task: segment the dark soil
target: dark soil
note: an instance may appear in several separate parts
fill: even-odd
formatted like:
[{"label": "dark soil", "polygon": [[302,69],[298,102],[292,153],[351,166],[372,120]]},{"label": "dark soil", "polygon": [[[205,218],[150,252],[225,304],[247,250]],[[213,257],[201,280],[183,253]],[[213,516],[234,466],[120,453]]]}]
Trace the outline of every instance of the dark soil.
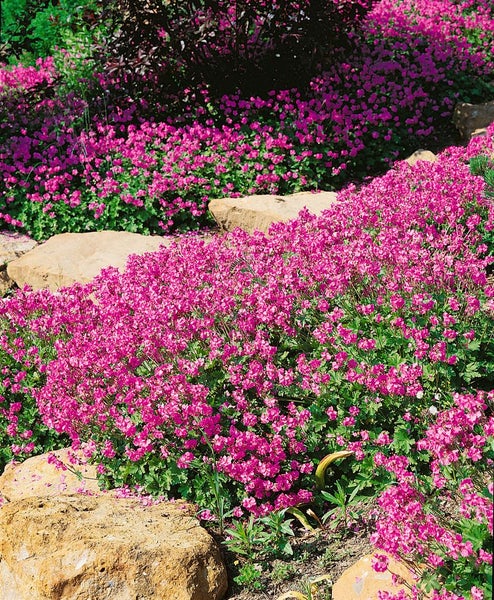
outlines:
[{"label": "dark soil", "polygon": [[275,600],[283,593],[294,590],[306,594],[308,584],[320,576],[328,576],[328,580],[319,582],[315,600],[331,599],[331,584],[335,582],[344,571],[360,558],[373,550],[368,540],[368,533],[334,532],[320,530],[315,532],[301,533],[292,541],[293,556],[255,563],[253,568],[259,571],[260,577],[255,579],[250,583],[235,582],[247,561],[228,552],[223,552],[228,571],[230,587],[224,600]]}]

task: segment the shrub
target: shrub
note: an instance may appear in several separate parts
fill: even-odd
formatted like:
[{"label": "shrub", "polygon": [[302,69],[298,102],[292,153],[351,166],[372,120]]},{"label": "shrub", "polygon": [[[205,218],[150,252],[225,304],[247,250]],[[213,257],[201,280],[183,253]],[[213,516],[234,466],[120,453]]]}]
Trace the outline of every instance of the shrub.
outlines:
[{"label": "shrub", "polygon": [[205,83],[218,93],[232,92],[240,88],[247,94],[262,93],[274,88],[299,87],[309,80],[321,63],[330,60],[327,54],[347,41],[347,32],[357,27],[374,0],[332,0],[328,2],[280,0],[269,2],[262,0],[211,1],[191,2],[148,0],[144,3],[131,0],[118,0],[109,4],[107,10],[109,18],[114,22],[115,33],[103,50],[112,54],[127,78],[130,72],[151,74],[157,81],[164,80],[168,87],[172,80],[192,88]]},{"label": "shrub", "polygon": [[45,58],[51,55],[56,46],[64,45],[76,32],[79,37],[89,37],[89,25],[94,20],[97,9],[98,0],[59,0],[53,3],[49,0],[34,1],[30,0],[3,0],[1,8],[2,28],[0,41],[2,45],[0,52],[0,59],[12,61],[21,59],[34,62],[35,58]]}]

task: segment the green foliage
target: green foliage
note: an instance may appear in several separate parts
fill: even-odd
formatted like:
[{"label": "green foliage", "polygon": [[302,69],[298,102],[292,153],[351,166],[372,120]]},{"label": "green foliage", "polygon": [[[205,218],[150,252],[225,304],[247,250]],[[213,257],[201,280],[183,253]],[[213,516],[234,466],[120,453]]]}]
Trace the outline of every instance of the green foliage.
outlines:
[{"label": "green foliage", "polygon": [[35,49],[31,46],[28,30],[31,22],[37,10],[45,10],[50,0],[3,0],[0,9],[1,13],[0,44],[0,60],[7,60],[11,55],[14,62],[23,54],[29,54]]},{"label": "green foliage", "polygon": [[226,529],[226,537],[224,543],[228,550],[236,554],[244,556],[250,561],[270,557],[291,556],[293,552],[289,539],[295,534],[291,526],[293,519],[286,519],[286,508],[285,510],[275,511],[264,517],[255,518],[251,515],[247,521],[234,521],[231,528]]},{"label": "green foliage", "polygon": [[[9,323],[0,314],[0,363],[1,367],[0,388],[0,474],[10,460],[22,460],[30,456],[68,446],[70,442],[67,436],[59,434],[42,422],[35,398],[35,390],[43,384],[44,377],[26,355],[25,349],[33,344],[33,336],[29,331],[13,332]],[[45,343],[40,339],[36,339],[39,355],[53,354],[53,347],[51,343]],[[17,350],[13,353],[6,350],[9,346]]]},{"label": "green foliage", "polygon": [[248,590],[257,591],[263,589],[264,586],[261,580],[262,576],[262,567],[258,564],[250,562],[246,562],[238,568],[238,574],[233,579],[237,585],[244,587]]},{"label": "green foliage", "polygon": [[27,63],[38,57],[45,57],[51,55],[56,46],[64,46],[75,35],[89,39],[89,29],[91,22],[95,19],[98,8],[98,0],[59,0],[55,3],[51,0],[3,0],[1,10],[2,17],[1,48],[0,56],[23,58]]},{"label": "green foliage", "polygon": [[[95,79],[96,64],[92,55],[94,39],[103,37],[104,33],[103,27],[98,31],[91,31],[86,28],[80,28],[75,32],[68,30],[64,36],[62,47],[55,48],[51,51],[59,78],[57,82],[57,95],[64,97],[72,93],[86,101],[90,107],[103,92]],[[90,124],[89,114],[84,114],[84,125],[87,130]]]},{"label": "green foliage", "polygon": [[358,513],[350,509],[355,506],[363,499],[357,495],[360,490],[358,486],[354,487],[349,495],[343,484],[337,480],[335,489],[332,494],[323,490],[320,492],[322,497],[333,505],[322,517],[322,521],[325,525],[329,522],[331,528],[334,528],[341,524],[346,529],[349,527],[350,521],[358,519]]},{"label": "green foliage", "polygon": [[291,579],[296,575],[296,571],[295,567],[291,564],[286,562],[279,561],[275,561],[270,574],[270,578],[273,583],[281,583]]}]

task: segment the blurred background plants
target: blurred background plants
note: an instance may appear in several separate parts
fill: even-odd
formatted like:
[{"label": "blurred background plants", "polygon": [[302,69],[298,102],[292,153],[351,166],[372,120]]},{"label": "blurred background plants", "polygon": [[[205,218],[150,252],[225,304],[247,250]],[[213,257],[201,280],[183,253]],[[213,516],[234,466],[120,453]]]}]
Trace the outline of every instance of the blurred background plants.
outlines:
[{"label": "blurred background plants", "polygon": [[21,61],[25,64],[34,64],[36,59],[51,56],[56,49],[62,48],[70,52],[79,52],[85,47],[85,53],[89,54],[94,34],[94,27],[100,15],[101,2],[97,0],[3,0],[1,6],[1,14],[2,26],[0,33],[0,60],[6,60],[11,64]]}]

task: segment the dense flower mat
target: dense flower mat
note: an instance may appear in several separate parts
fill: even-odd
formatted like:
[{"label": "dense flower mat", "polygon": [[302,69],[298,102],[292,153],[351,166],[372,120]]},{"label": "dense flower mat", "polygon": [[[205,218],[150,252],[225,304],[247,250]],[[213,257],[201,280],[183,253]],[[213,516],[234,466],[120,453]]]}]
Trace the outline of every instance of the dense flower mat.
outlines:
[{"label": "dense flower mat", "polygon": [[[492,529],[492,467],[494,432],[492,375],[494,287],[486,277],[492,263],[494,209],[491,189],[483,176],[471,173],[492,168],[494,127],[485,138],[474,139],[467,149],[451,148],[440,155],[436,163],[420,162],[413,167],[404,162],[361,189],[349,188],[339,194],[339,202],[318,218],[306,212],[293,222],[273,225],[269,235],[237,232],[207,241],[186,235],[170,248],[130,259],[125,274],[108,267],[93,283],[51,292],[20,292],[0,305],[2,372],[0,415],[3,460],[70,442],[97,462],[105,485],[135,486],[154,494],[183,495],[214,514],[257,515],[317,500],[313,470],[326,454],[344,449],[353,453],[337,476],[364,496],[380,495],[375,544],[393,553],[414,558],[417,571],[424,562],[439,570],[449,598],[489,572]],[[430,507],[449,500],[450,521],[438,520]]]}]

